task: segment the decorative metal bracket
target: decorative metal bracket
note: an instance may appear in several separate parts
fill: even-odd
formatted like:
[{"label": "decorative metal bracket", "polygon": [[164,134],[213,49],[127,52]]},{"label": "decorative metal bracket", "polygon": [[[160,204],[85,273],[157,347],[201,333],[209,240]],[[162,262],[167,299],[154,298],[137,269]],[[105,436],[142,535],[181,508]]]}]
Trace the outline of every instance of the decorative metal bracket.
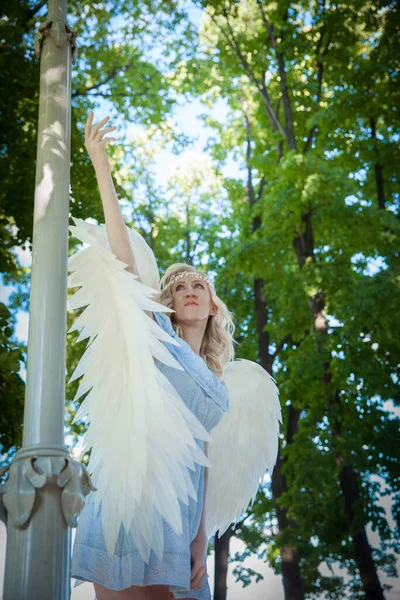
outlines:
[{"label": "decorative metal bracket", "polygon": [[0,479],[8,471],[8,476],[5,482],[0,484],[0,518],[7,526],[8,512],[12,515],[15,526],[20,528],[26,525],[31,516],[36,497],[36,490],[43,488],[52,480],[62,489],[61,498],[61,504],[64,517],[69,527],[77,527],[78,517],[85,504],[85,496],[96,489],[92,484],[90,475],[86,468],[80,462],[73,459],[62,450],[56,451],[47,447],[35,448],[31,447],[18,451],[26,455],[18,457],[18,452],[12,464],[0,469]]},{"label": "decorative metal bracket", "polygon": [[39,26],[38,32],[35,37],[35,53],[37,57],[40,57],[44,40],[46,36],[52,36],[55,46],[61,48],[67,39],[71,45],[71,52],[72,64],[75,64],[77,53],[77,33],[73,31],[66,21],[57,19],[49,19]]}]

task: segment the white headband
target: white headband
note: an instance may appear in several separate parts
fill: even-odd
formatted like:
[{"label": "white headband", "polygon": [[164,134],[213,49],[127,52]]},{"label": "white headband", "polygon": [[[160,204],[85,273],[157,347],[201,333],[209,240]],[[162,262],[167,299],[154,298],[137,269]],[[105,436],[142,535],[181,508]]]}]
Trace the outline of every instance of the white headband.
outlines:
[{"label": "white headband", "polygon": [[162,290],[164,290],[177,281],[181,279],[186,276],[193,277],[197,278],[198,279],[206,281],[211,288],[214,289],[213,283],[212,282],[206,274],[198,272],[188,271],[184,271],[176,274],[171,277],[167,284],[162,286]]}]

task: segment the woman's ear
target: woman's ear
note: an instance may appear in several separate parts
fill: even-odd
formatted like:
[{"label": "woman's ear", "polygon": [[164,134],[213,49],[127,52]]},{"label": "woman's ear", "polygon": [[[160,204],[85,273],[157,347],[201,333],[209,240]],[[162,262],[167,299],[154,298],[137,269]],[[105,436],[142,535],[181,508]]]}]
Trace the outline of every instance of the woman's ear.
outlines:
[{"label": "woman's ear", "polygon": [[210,315],[213,316],[217,313],[218,310],[216,305],[213,305],[210,312]]}]

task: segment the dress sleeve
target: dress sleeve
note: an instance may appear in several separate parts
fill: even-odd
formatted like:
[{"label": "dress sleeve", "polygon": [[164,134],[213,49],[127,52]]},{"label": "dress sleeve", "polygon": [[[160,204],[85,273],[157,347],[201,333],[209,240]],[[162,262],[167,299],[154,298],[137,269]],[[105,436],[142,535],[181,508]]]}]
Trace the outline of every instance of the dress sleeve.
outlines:
[{"label": "dress sleeve", "polygon": [[156,363],[157,367],[167,378],[171,384],[176,390],[184,403],[209,433],[216,427],[226,412],[214,399],[207,395],[203,388],[193,379],[189,373],[175,369],[157,361]]},{"label": "dress sleeve", "polygon": [[159,312],[153,312],[154,317],[159,326],[165,331],[172,337],[176,337],[176,335],[174,331],[171,323],[171,319],[169,318],[167,314]]}]

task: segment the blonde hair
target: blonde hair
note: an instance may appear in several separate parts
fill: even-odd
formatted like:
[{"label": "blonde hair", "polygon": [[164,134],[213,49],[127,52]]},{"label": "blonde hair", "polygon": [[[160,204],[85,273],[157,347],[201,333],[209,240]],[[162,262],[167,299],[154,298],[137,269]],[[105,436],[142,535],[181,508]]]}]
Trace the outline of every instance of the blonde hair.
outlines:
[{"label": "blonde hair", "polygon": [[[221,380],[226,363],[234,359],[234,344],[236,343],[233,337],[235,326],[233,321],[234,315],[228,309],[225,303],[217,296],[215,291],[212,287],[208,285],[213,303],[216,307],[217,311],[215,315],[210,315],[206,327],[200,349],[200,355],[209,367]],[[183,263],[175,263],[168,267],[160,282],[162,288],[167,285],[172,277],[181,271],[187,271],[200,273],[204,273],[190,265]],[[158,302],[173,309],[173,303],[172,286],[168,286],[166,289],[162,289],[158,298]],[[175,319],[175,312],[170,315],[172,325],[175,332],[179,337],[183,338],[183,331],[181,326]]]}]

